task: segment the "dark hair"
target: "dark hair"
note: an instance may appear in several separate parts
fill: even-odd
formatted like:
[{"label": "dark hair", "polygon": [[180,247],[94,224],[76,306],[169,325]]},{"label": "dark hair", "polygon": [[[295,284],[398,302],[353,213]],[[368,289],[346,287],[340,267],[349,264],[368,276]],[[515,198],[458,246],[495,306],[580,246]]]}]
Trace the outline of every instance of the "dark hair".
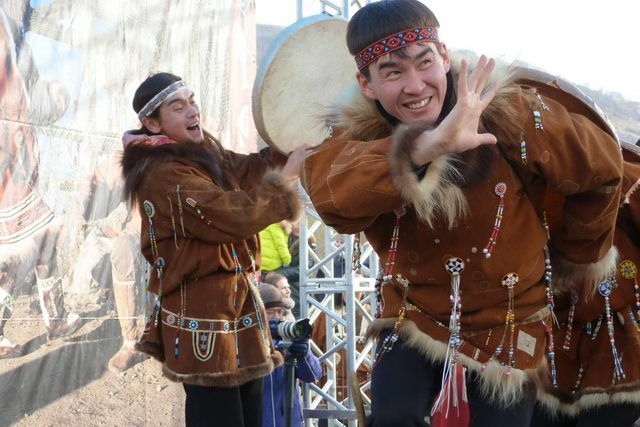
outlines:
[{"label": "dark hair", "polygon": [[[348,23],[346,39],[349,52],[354,56],[371,44],[391,34],[407,29],[419,27],[434,27],[439,28],[440,24],[434,13],[425,5],[416,0],[382,0],[378,2],[368,4],[356,12]],[[453,90],[453,78],[450,70],[447,74],[447,89],[442,110],[436,124],[441,122],[451,110],[455,104],[457,99]],[[377,101],[377,107],[385,118],[395,125],[397,120],[389,115]],[[367,66],[361,71],[365,78],[370,79],[369,70]],[[391,53],[400,56],[404,56],[404,48]],[[436,43],[437,50],[442,53],[440,44]]]},{"label": "dark hair", "polygon": [[[183,79],[175,75],[167,72],[161,72],[148,76],[139,86],[135,92],[132,104],[135,112],[139,113],[146,104],[155,96],[168,86]],[[147,116],[155,119],[159,118],[159,107]],[[139,131],[135,131],[132,133],[142,133],[150,135],[154,134],[143,126]]]},{"label": "dark hair", "polygon": [[[233,190],[233,187],[225,175],[225,171],[229,168],[229,161],[226,157],[224,147],[215,137],[203,129],[204,137],[208,144],[172,144],[164,146],[159,150],[151,150],[143,145],[133,144],[125,150],[125,159],[122,164],[126,174],[128,169],[132,169],[134,164],[141,158],[154,153],[159,157],[165,155],[180,156],[199,164],[208,172],[209,176],[225,190]],[[150,100],[168,86],[183,79],[179,76],[166,72],[160,72],[151,75],[144,80],[135,91],[132,105],[135,112],[139,113]],[[130,183],[125,183],[125,199],[135,202],[135,193],[142,177],[135,177],[130,179]],[[133,134],[155,135],[143,125],[139,130],[128,131]],[[126,164],[126,153],[128,151],[138,151],[138,158],[132,153],[133,160]],[[160,111],[159,107],[146,117],[158,118]],[[201,147],[204,151],[199,151],[195,149]],[[181,147],[189,147],[185,151]]]},{"label": "dark hair", "polygon": [[[433,13],[428,7],[416,0],[384,0],[369,4],[356,12],[348,23],[346,39],[349,52],[354,56],[372,43],[394,33],[411,28],[420,27],[439,27],[439,22]],[[369,79],[368,67],[361,71]],[[403,52],[399,49],[398,53]]]}]

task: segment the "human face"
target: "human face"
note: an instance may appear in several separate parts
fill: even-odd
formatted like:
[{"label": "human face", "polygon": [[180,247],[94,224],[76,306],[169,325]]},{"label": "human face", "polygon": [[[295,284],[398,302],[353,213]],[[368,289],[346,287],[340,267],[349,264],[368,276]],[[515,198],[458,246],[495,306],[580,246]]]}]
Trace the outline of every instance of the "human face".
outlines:
[{"label": "human face", "polygon": [[378,100],[384,109],[401,122],[407,124],[419,121],[423,121],[429,124],[434,124],[441,113],[447,88],[446,74],[450,69],[450,59],[445,46],[441,44],[439,53],[437,44],[431,42],[411,44],[402,50],[385,55],[369,66],[370,79],[367,79],[361,72],[356,73],[358,81],[362,94],[372,100]]},{"label": "human face", "polygon": [[159,115],[158,119],[150,118],[145,118],[142,123],[151,131],[155,133],[161,133],[173,140],[177,142],[183,142],[201,143],[204,139],[203,131],[200,122],[200,112],[199,107],[195,101],[195,97],[192,90],[186,87],[177,91],[159,107]]},{"label": "human face", "polygon": [[283,298],[290,298],[291,294],[291,291],[290,286],[287,279],[285,278],[280,280],[276,283],[276,287],[280,292]]},{"label": "human face", "polygon": [[281,320],[284,318],[285,314],[284,308],[280,307],[274,307],[266,309],[266,311],[267,317],[269,321],[272,320]]}]

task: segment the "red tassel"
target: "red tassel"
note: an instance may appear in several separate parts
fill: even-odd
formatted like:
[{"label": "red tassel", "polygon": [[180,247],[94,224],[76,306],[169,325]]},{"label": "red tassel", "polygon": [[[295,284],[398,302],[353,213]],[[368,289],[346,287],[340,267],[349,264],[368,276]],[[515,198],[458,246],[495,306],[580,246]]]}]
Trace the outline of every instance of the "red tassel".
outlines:
[{"label": "red tassel", "polygon": [[[465,376],[466,369],[461,363],[455,363],[454,368],[454,374],[449,377],[435,401],[440,403],[439,407],[431,414],[431,427],[468,427],[470,422],[470,414],[466,388]],[[448,393],[452,393],[451,397]]]}]

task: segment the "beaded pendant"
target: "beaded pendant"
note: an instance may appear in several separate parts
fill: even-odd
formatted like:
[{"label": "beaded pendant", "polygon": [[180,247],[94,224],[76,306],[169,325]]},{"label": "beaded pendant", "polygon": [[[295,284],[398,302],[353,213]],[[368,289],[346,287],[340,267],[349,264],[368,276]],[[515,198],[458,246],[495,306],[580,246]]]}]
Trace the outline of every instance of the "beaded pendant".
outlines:
[{"label": "beaded pendant", "polygon": [[152,219],[155,215],[155,208],[152,202],[145,200],[142,204],[145,213],[148,219],[149,225],[149,234],[152,256],[153,257],[159,283],[159,289],[156,301],[154,324],[154,327],[158,325],[161,308],[162,298],[162,280],[165,263],[164,258],[159,256],[159,251],[158,249],[156,235]]},{"label": "beaded pendant", "polygon": [[514,289],[519,281],[519,277],[517,273],[509,273],[504,276],[503,277],[501,282],[503,287],[507,289],[509,294],[508,297],[508,307],[505,319],[505,331],[508,330],[510,335],[509,340],[508,362],[507,363],[508,369],[505,374],[510,376],[512,367],[515,366],[514,349],[515,316],[514,301]]},{"label": "beaded pendant", "polygon": [[[181,249],[179,243],[178,245],[178,240],[176,226],[176,222],[174,216],[173,207],[173,203],[171,197],[167,196],[169,202],[171,221],[174,238],[174,244],[177,250]],[[180,185],[176,185],[176,193],[178,204],[178,209],[183,238],[187,237],[186,236],[184,227],[183,214],[183,210],[182,201],[180,195]]]},{"label": "beaded pendant", "polygon": [[[447,271],[451,276],[451,293],[450,297],[451,313],[449,323],[449,329],[450,335],[444,363],[441,385],[441,390],[436,401],[431,410],[431,415],[443,408],[450,408],[452,403],[455,408],[460,404],[451,396],[457,396],[459,387],[465,387],[464,368],[460,365],[459,367],[458,352],[459,348],[462,343],[461,330],[461,316],[462,308],[460,286],[460,276],[465,266],[464,262],[461,258],[455,257],[449,257],[445,263],[445,267]],[[458,376],[461,371],[461,380]],[[453,399],[453,403],[449,401]]]},{"label": "beaded pendant", "polygon": [[179,316],[177,320],[176,331],[176,335],[174,345],[174,357],[179,359],[180,349],[179,351],[180,334],[182,329],[184,325],[185,314],[186,310],[186,299],[187,287],[184,279],[180,284],[180,309]]},{"label": "beaded pendant", "polygon": [[399,329],[405,317],[407,308],[407,299],[410,282],[400,274],[396,274],[396,281],[403,286],[403,291],[402,304],[399,310],[398,316],[394,324],[392,331],[385,338],[375,356],[376,363],[379,361],[383,354],[392,350],[394,345],[399,340]]},{"label": "beaded pendant", "polygon": [[563,350],[568,351],[570,348],[572,331],[576,305],[579,299],[577,294],[573,290],[570,295],[570,308],[568,313],[568,317],[565,338],[563,345]]},{"label": "beaded pendant", "polygon": [[187,236],[186,235],[184,225],[184,214],[182,202],[180,194],[180,185],[176,185],[176,192],[178,203],[178,208],[180,220],[181,229],[183,238]]},{"label": "beaded pendant", "polygon": [[598,286],[598,291],[605,300],[605,313],[607,321],[607,328],[609,336],[609,340],[611,345],[614,364],[614,379],[617,381],[626,377],[622,368],[621,361],[615,344],[614,327],[610,304],[610,296],[614,286],[610,279],[605,279]]},{"label": "beaded pendant", "polygon": [[571,390],[571,393],[574,394],[576,393],[580,386],[584,372],[584,369],[582,364],[581,364],[578,371],[576,381],[574,385]]},{"label": "beaded pendant", "polygon": [[[539,110],[534,110],[533,112],[534,122],[534,126],[536,130],[544,130],[544,128],[541,114]],[[545,103],[544,102],[539,94],[537,96],[539,103],[540,108],[544,111],[545,111],[549,110],[549,106]]]},{"label": "beaded pendant", "polygon": [[200,218],[205,224],[210,225],[213,223],[205,217],[200,207],[195,200],[189,197],[187,197],[185,201],[189,205],[195,209]]},{"label": "beaded pendant", "polygon": [[239,278],[238,275],[242,274],[243,270],[242,266],[239,261],[236,250],[233,244],[231,244],[232,257],[234,265],[235,275],[235,279],[233,301],[233,307],[236,307],[237,292],[238,286],[238,282]]},{"label": "beaded pendant", "polygon": [[524,165],[528,164],[527,163],[527,155],[526,142],[523,138],[522,141],[520,143],[520,150],[521,160]]},{"label": "beaded pendant", "polygon": [[534,110],[533,113],[534,121],[534,125],[536,130],[544,130],[540,111]]},{"label": "beaded pendant", "polygon": [[398,241],[399,239],[400,217],[405,213],[405,209],[398,209],[394,212],[396,217],[389,248],[387,252],[387,257],[385,262],[384,269],[381,269],[376,279],[375,288],[376,301],[377,305],[375,315],[376,318],[380,318],[383,310],[382,289],[382,284],[387,281],[391,280],[396,258]]},{"label": "beaded pendant", "polygon": [[555,360],[554,340],[553,335],[553,325],[542,320],[541,322],[547,336],[547,356],[549,360],[550,364],[550,368],[552,380],[552,384],[553,388],[558,388],[557,377],[557,372]]},{"label": "beaded pendant", "polygon": [[494,192],[499,198],[499,204],[491,234],[491,235],[487,244],[483,250],[483,254],[484,254],[486,258],[490,258],[497,239],[499,234],[503,216],[504,208],[504,197],[506,193],[507,189],[507,185],[503,182],[499,182],[494,188]]},{"label": "beaded pendant", "polygon": [[548,246],[544,246],[545,264],[545,272],[544,277],[546,300],[547,307],[551,314],[553,322],[559,327],[559,323],[555,314],[555,305],[552,286],[553,275],[552,270],[552,266]]}]

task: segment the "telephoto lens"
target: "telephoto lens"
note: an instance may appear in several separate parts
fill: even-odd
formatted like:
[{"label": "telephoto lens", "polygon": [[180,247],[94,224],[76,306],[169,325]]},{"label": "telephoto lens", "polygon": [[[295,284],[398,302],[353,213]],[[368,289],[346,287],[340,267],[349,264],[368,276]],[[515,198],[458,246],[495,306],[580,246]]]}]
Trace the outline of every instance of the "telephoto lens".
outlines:
[{"label": "telephoto lens", "polygon": [[308,318],[304,318],[296,321],[270,321],[270,329],[273,339],[278,340],[290,341],[296,338],[310,338],[313,328]]}]

